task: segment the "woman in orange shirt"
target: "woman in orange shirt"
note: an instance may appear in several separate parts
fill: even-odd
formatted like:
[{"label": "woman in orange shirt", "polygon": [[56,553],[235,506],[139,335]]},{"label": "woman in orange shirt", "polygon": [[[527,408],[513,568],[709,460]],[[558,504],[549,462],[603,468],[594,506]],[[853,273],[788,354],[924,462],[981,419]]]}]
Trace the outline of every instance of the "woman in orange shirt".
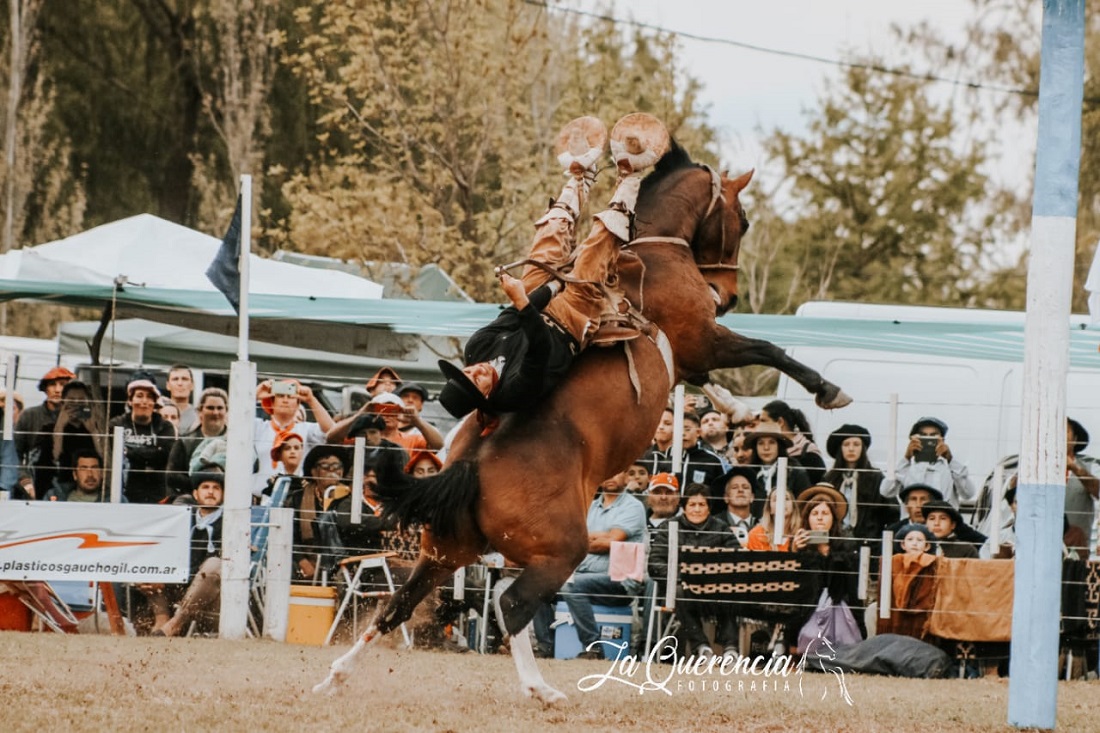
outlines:
[{"label": "woman in orange shirt", "polygon": [[769,495],[760,523],[750,530],[745,547],[750,550],[797,551],[807,546],[808,533],[803,527],[801,516],[796,506],[793,494],[787,489],[786,494],[783,527],[784,541],[776,547],[773,543],[776,520],[776,505],[778,489],[776,487]]}]

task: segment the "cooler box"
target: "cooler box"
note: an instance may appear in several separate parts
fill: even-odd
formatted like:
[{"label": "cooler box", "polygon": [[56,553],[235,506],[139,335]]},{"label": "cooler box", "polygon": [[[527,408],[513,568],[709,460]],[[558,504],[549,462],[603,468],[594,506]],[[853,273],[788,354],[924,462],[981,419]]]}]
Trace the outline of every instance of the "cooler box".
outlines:
[{"label": "cooler box", "polygon": [[32,612],[12,593],[0,593],[0,631],[30,631],[32,627]]},{"label": "cooler box", "polygon": [[[592,605],[600,641],[609,642],[599,645],[605,659],[613,660],[628,654],[631,638],[633,611],[631,605],[615,606]],[[574,658],[583,651],[571,615],[565,602],[561,601],[556,604],[555,620],[554,657],[558,659],[569,659]],[[619,644],[625,644],[620,649]]]},{"label": "cooler box", "polygon": [[321,646],[335,618],[337,602],[337,590],[333,587],[324,587],[291,585],[290,593],[286,642],[300,644]]}]

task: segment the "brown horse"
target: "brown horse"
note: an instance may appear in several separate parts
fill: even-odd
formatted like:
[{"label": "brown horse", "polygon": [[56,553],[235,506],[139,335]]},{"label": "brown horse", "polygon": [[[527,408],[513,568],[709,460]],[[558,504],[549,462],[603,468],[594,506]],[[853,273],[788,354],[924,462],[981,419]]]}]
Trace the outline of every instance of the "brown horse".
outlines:
[{"label": "brown horse", "polygon": [[780,367],[814,393],[822,407],[840,407],[848,398],[810,369],[790,360],[774,345],[737,336],[714,321],[736,302],[736,263],[741,237],[748,225],[738,197],[752,173],[730,180],[694,162],[675,144],[642,184],[637,207],[637,237],[620,260],[620,279],[632,302],[662,332],[653,339],[640,338],[623,347],[590,348],[580,355],[567,378],[532,414],[506,414],[496,430],[484,438],[476,421],[467,418],[454,439],[444,472],[419,481],[384,481],[386,512],[402,520],[425,522],[421,556],[408,582],[389,600],[360,640],[333,664],[328,678],[314,689],[332,693],[350,673],[354,661],[365,646],[402,623],[429,592],[492,547],[523,571],[514,582],[498,584],[495,600],[498,620],[511,637],[511,648],[524,693],[549,704],[565,696],[545,683],[537,668],[526,630],[540,604],[549,603],[587,552],[586,514],[599,482],[623,470],[649,446],[672,385],[681,378],[702,384],[711,369],[761,363]]}]

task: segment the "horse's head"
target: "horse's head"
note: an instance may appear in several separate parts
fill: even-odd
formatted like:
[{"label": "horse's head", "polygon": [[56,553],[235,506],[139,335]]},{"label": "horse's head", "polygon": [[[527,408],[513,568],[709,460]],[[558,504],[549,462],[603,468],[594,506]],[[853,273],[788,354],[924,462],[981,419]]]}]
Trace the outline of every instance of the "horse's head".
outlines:
[{"label": "horse's head", "polygon": [[720,176],[711,171],[713,188],[720,192],[708,215],[704,217],[691,243],[696,262],[713,293],[719,316],[736,305],[738,298],[738,262],[741,240],[749,227],[749,223],[739,199],[739,194],[751,180],[755,171],[751,170],[737,178],[729,178],[725,171]]},{"label": "horse's head", "polygon": [[653,172],[643,181],[638,201],[636,223],[638,240],[651,239],[687,244],[691,250],[693,259],[710,289],[719,316],[736,305],[738,297],[737,272],[741,239],[749,225],[738,195],[751,181],[753,170],[733,179],[708,167],[694,163],[683,149],[674,143],[672,149],[658,163]]}]

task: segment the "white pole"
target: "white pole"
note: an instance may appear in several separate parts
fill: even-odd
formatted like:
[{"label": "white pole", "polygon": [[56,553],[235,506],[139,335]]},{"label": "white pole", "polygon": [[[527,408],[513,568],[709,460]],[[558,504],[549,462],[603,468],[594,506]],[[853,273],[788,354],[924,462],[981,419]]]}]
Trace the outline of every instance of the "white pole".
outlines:
[{"label": "white pole", "polygon": [[1016,543],[1008,709],[1008,723],[1018,727],[1054,728],[1056,720],[1057,680],[1060,621],[1062,536],[1066,479],[1066,384],[1075,245],[1084,71],[1085,0],[1044,0],[1040,64],[1037,144],[1027,291],[1023,392],[1021,423],[1023,427],[1017,490]]},{"label": "white pole", "polygon": [[898,452],[898,393],[890,393],[890,412],[889,423],[890,427],[889,460],[888,464],[887,477],[890,481],[894,481],[897,476]]},{"label": "white pole", "polygon": [[289,617],[289,598],[292,574],[293,508],[272,508],[269,515],[269,524],[268,543],[266,555],[266,582],[263,627],[263,637],[285,642]]},{"label": "white pole", "polygon": [[248,360],[248,306],[251,217],[251,177],[245,174],[241,178],[242,212],[240,254],[240,305],[238,329],[238,360],[231,364],[228,413],[226,483],[224,502],[222,552],[222,578],[220,604],[220,637],[227,639],[243,639],[247,633],[250,569],[251,488],[252,478],[256,376],[255,365]]},{"label": "white pole", "polygon": [[457,569],[453,575],[454,588],[453,593],[453,599],[456,601],[461,601],[465,600],[466,567],[464,566]]},{"label": "white pole", "polygon": [[776,491],[776,498],[775,525],[773,529],[773,544],[777,550],[782,543],[784,538],[786,506],[788,457],[779,457],[777,461],[775,493]]},{"label": "white pole", "polygon": [[665,608],[674,609],[676,605],[676,591],[679,561],[678,559],[679,545],[678,533],[679,523],[677,519],[671,518],[667,520],[669,529],[668,563],[667,567],[665,599]]},{"label": "white pole", "polygon": [[250,568],[250,527],[251,519],[254,410],[256,377],[255,365],[250,362],[235,361],[231,366],[228,412],[226,486],[224,501],[222,551],[223,555],[220,609],[220,637],[228,639],[241,639],[246,635]]},{"label": "white pole", "polygon": [[[671,472],[679,478],[682,463],[683,443],[683,421],[685,394],[684,384],[677,384],[674,390],[674,414],[673,437],[671,452]],[[686,487],[681,484],[680,488],[681,494]]]},{"label": "white pole", "polygon": [[1002,463],[998,462],[994,469],[991,502],[991,507],[990,556],[995,558],[1000,548],[1001,514],[1001,506],[1003,499],[1003,478],[1004,468]]},{"label": "white pole", "polygon": [[361,525],[363,500],[363,484],[365,449],[365,439],[361,436],[354,438],[352,489],[351,513],[350,518],[352,524]]},{"label": "white pole", "polygon": [[7,441],[13,439],[13,431],[15,404],[14,394],[16,381],[15,354],[8,352],[5,358],[5,389],[6,395],[4,414],[2,440]]},{"label": "white pole", "polygon": [[124,430],[122,426],[116,426],[113,431],[110,484],[110,503],[121,503],[123,480]]},{"label": "white pole", "polygon": [[857,596],[860,600],[864,600],[868,597],[869,579],[871,556],[870,546],[864,545],[860,547],[859,558],[859,571],[857,592]]},{"label": "white pole", "polygon": [[892,569],[893,547],[893,531],[884,531],[882,537],[880,572],[879,619],[890,619],[892,607]]},{"label": "white pole", "polygon": [[246,363],[249,359],[249,291],[250,269],[252,182],[251,176],[246,174],[241,176],[241,239],[239,251],[239,269],[240,275],[238,345],[238,360]]}]

